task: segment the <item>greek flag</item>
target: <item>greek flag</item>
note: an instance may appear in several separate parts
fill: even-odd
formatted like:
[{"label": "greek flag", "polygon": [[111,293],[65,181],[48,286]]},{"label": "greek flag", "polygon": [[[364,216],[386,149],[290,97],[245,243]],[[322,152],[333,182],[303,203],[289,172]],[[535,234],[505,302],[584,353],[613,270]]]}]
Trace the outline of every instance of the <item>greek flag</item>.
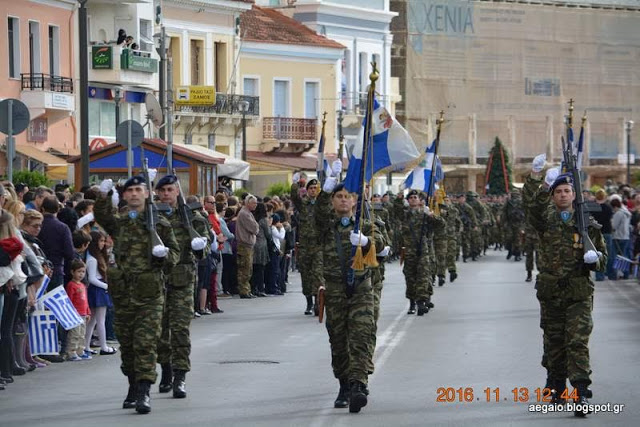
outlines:
[{"label": "greek flag", "polygon": [[43,297],[43,305],[53,313],[55,317],[65,330],[70,330],[80,325],[84,322],[76,310],[68,296],[63,286],[59,286],[48,293]]},{"label": "greek flag", "polygon": [[50,282],[50,278],[49,277],[45,275],[42,283],[36,294],[36,300],[39,301],[45,294],[47,289]]},{"label": "greek flag", "polygon": [[[413,189],[425,192],[430,195],[432,195],[432,190],[437,187],[435,183],[442,181],[444,178],[444,174],[440,160],[436,154],[435,156],[435,139],[429,147],[427,147],[426,154],[424,161],[409,174],[402,186],[403,189]],[[431,184],[432,169],[434,166],[435,162],[434,184],[432,187]]]},{"label": "greek flag", "polygon": [[48,311],[35,311],[29,318],[29,343],[32,355],[54,355],[59,353],[56,317],[54,314]]},{"label": "greek flag", "polygon": [[[372,129],[372,143],[366,154],[368,160],[365,165],[365,181],[369,181],[376,173],[400,171],[419,159],[420,154],[409,134],[385,108],[377,102],[374,97],[373,104]],[[359,192],[360,173],[363,162],[363,145],[365,141],[365,126],[367,122],[368,112],[363,121],[363,125],[358,138],[353,148],[349,161],[349,165],[344,183],[346,188],[350,192]]]},{"label": "greek flag", "polygon": [[582,126],[580,132],[579,139],[578,141],[576,154],[577,158],[576,162],[576,166],[578,170],[581,170],[582,166],[582,161],[584,145],[584,126]]}]

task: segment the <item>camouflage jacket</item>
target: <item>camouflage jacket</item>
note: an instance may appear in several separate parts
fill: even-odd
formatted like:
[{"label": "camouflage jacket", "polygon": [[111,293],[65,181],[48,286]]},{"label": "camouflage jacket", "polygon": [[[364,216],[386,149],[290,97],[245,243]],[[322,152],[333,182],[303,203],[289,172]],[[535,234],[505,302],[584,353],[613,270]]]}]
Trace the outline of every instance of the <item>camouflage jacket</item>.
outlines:
[{"label": "camouflage jacket", "polygon": [[419,209],[412,210],[404,207],[402,199],[394,199],[394,209],[396,217],[401,218],[400,245],[405,251],[405,256],[418,256],[419,251],[421,256],[428,255],[431,251],[434,232],[440,232],[445,229],[446,221],[440,216],[430,215]]},{"label": "camouflage jacket", "polygon": [[141,212],[134,218],[129,217],[126,207],[121,213],[114,213],[111,198],[101,194],[96,201],[94,209],[95,219],[113,239],[114,243],[113,253],[114,253],[118,269],[126,273],[135,274],[150,272],[176,265],[179,259],[180,248],[170,224],[166,219],[159,215],[156,224],[156,231],[163,243],[169,250],[168,256],[161,258],[151,257],[151,243],[150,234],[146,226],[146,211]]},{"label": "camouflage jacket", "polygon": [[463,225],[465,230],[469,230],[479,226],[479,223],[475,212],[473,208],[469,204],[465,202],[466,203],[460,203],[457,205]]},{"label": "camouflage jacket", "polygon": [[[579,231],[573,215],[566,223],[561,219],[560,213],[550,201],[550,193],[540,185],[542,180],[529,177],[525,184],[525,191],[531,195],[530,203],[527,204],[527,213],[529,221],[538,233],[540,239],[539,252],[541,258],[540,271],[543,281],[550,281],[580,277],[588,280],[590,271],[583,261],[584,249],[578,244],[579,238]],[[596,271],[604,271],[607,261],[607,250],[599,225],[593,218],[589,216],[589,235],[597,250],[603,254],[596,264]]]},{"label": "camouflage jacket", "polygon": [[[331,197],[329,193],[321,192],[316,201],[317,212],[315,216],[318,229],[324,231],[318,235],[323,279],[328,288],[337,284],[347,285],[342,274],[349,270],[352,264],[352,246],[350,240],[350,234],[355,224],[355,217],[352,216],[347,226],[341,225],[341,219],[337,217],[331,203]],[[373,237],[377,252],[381,251],[385,245],[385,240],[381,231],[376,226]],[[360,230],[371,240],[372,225],[369,220],[362,220]],[[362,280],[370,275],[370,268],[365,266],[365,270],[355,272],[355,278]],[[362,249],[365,257],[371,248],[371,241]],[[342,258],[340,255],[338,249],[338,237],[342,251]]]},{"label": "camouflage jacket", "polygon": [[510,228],[514,228],[523,229],[525,221],[525,214],[524,207],[522,199],[516,198],[510,200],[505,203],[502,214],[503,224]]},{"label": "camouflage jacket", "polygon": [[445,232],[447,236],[448,240],[458,240],[458,235],[462,227],[462,222],[458,208],[452,204],[448,204],[450,205],[445,205],[446,213],[447,214],[442,216],[445,218],[446,224]]},{"label": "camouflage jacket", "polygon": [[299,192],[299,185],[295,182],[291,187],[290,198],[298,214],[298,238],[300,246],[309,247],[316,246],[318,234],[316,230],[316,208],[317,200],[310,199],[308,196],[300,197]]},{"label": "camouflage jacket", "polygon": [[197,261],[206,257],[210,252],[210,226],[208,220],[201,215],[197,210],[193,210],[192,225],[198,235],[207,239],[207,243],[204,250],[196,252],[191,249],[191,240],[188,229],[183,223],[180,213],[176,209],[172,209],[168,212],[161,212],[161,216],[165,218],[170,223],[180,248],[180,255],[178,264],[193,265]]}]

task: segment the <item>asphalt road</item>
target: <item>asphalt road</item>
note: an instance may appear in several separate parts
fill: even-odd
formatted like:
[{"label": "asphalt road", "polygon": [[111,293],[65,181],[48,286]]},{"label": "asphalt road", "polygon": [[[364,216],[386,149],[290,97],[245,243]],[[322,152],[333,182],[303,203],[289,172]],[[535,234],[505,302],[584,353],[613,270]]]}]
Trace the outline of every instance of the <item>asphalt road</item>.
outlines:
[{"label": "asphalt road", "polygon": [[[360,414],[348,414],[348,410],[332,408],[339,384],[332,376],[328,338],[324,325],[303,314],[304,304],[297,273],[291,276],[290,292],[284,296],[250,300],[222,299],[220,304],[225,313],[195,319],[192,325],[192,369],[187,378],[189,397],[180,401],[157,393],[157,383],[152,390],[152,413],[144,416],[120,408],[127,389],[126,379],[119,371],[119,356],[97,356],[94,360],[53,365],[16,378],[16,382],[0,393],[0,426],[232,426],[419,426],[423,425],[482,426],[513,425],[552,426],[570,423],[616,426],[638,426],[640,409],[636,402],[640,396],[640,285],[635,282],[597,282],[594,315],[595,326],[590,343],[593,374],[593,403],[625,404],[621,413],[600,413],[583,420],[566,413],[530,413],[528,405],[537,403],[535,389],[544,386],[545,372],[540,365],[542,341],[539,325],[539,310],[532,283],[525,283],[524,262],[505,261],[503,252],[490,252],[477,262],[459,263],[459,279],[435,290],[435,308],[424,317],[408,316],[402,272],[397,263],[388,266],[379,324],[375,374],[370,379],[370,401]],[[513,388],[526,388],[529,392],[529,402],[514,402]]]}]

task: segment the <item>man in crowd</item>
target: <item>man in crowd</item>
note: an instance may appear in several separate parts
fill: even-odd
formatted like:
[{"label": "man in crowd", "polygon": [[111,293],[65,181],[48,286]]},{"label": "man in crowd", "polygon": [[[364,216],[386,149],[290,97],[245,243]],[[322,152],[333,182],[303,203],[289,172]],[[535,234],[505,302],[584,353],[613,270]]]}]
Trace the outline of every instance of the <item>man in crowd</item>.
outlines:
[{"label": "man in crowd", "polygon": [[238,285],[240,298],[249,299],[254,297],[251,293],[251,281],[253,266],[253,248],[256,242],[256,237],[259,232],[259,226],[252,213],[257,207],[257,198],[251,194],[245,197],[245,204],[240,210],[237,217],[235,234],[237,243],[237,267]]}]

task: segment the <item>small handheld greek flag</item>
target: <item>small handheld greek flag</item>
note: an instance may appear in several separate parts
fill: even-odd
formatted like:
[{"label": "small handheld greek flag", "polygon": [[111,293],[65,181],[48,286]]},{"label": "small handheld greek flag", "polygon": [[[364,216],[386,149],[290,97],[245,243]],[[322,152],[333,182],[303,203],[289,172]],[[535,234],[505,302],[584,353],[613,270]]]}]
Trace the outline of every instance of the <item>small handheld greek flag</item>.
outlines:
[{"label": "small handheld greek flag", "polygon": [[59,286],[43,296],[43,305],[53,313],[55,317],[65,330],[70,330],[84,323],[68,296],[63,286]]},{"label": "small handheld greek flag", "polygon": [[32,355],[54,355],[59,353],[56,317],[52,312],[46,311],[35,311],[29,318],[29,343]]},{"label": "small handheld greek flag", "polygon": [[617,255],[615,260],[613,266],[614,269],[624,273],[628,273],[630,269],[630,267],[633,261],[631,259],[624,257],[620,255]]}]

